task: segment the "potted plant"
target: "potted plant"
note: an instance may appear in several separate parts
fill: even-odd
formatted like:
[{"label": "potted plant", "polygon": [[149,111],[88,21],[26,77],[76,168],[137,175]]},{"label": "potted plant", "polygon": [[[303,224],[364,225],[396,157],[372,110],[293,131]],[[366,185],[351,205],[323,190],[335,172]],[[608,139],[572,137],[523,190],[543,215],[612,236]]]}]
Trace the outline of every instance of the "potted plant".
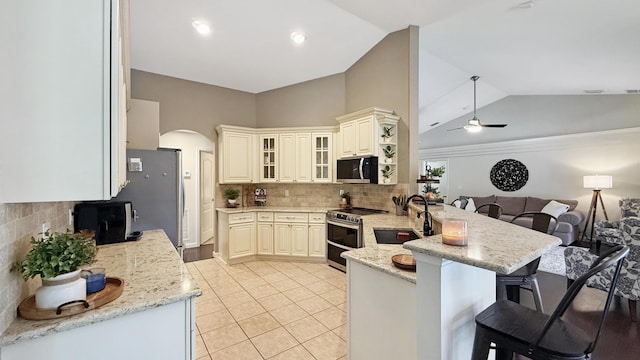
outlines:
[{"label": "potted plant", "polygon": [[383,132],[381,136],[383,139],[385,143],[390,141],[390,140],[393,135],[393,126],[383,126]]},{"label": "potted plant", "polygon": [[240,191],[237,189],[232,188],[228,188],[224,190],[224,196],[227,200],[227,204],[232,207],[236,206],[237,199],[240,195]]},{"label": "potted plant", "polygon": [[383,147],[383,150],[385,158],[385,163],[391,163],[393,162],[393,158],[395,155],[395,151],[392,147],[391,145],[386,145],[388,146]]},{"label": "potted plant", "polygon": [[96,251],[95,241],[83,234],[75,234],[68,230],[64,233],[54,232],[44,232],[42,239],[31,238],[32,247],[23,260],[15,265],[14,269],[19,270],[25,280],[39,276],[42,280],[42,286],[35,291],[36,308],[45,309],[52,309],[70,301],[86,300],[86,281],[80,277],[81,266],[90,264],[94,262]]},{"label": "potted plant", "polygon": [[384,178],[383,181],[385,183],[389,183],[391,175],[394,173],[394,169],[389,166],[390,165],[385,165],[385,167],[381,170],[383,178]]}]

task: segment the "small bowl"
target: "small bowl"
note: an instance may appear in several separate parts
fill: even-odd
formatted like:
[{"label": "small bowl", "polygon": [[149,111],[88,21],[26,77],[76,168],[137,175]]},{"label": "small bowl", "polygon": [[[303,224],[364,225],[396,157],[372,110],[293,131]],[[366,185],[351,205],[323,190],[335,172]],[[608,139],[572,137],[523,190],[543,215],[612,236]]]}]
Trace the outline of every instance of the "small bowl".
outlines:
[{"label": "small bowl", "polygon": [[100,291],[104,289],[106,285],[106,281],[105,270],[104,268],[91,268],[93,269],[83,270],[81,275],[86,281],[86,293],[89,294],[94,293]]}]

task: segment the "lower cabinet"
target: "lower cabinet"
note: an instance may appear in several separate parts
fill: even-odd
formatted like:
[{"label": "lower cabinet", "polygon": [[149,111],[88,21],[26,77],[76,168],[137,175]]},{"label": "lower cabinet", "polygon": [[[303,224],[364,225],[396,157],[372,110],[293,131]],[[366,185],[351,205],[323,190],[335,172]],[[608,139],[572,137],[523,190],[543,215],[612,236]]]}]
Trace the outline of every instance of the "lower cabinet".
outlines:
[{"label": "lower cabinet", "polygon": [[229,226],[229,259],[232,259],[244,256],[253,255],[255,254],[255,223],[251,222],[252,223],[244,223],[232,225]]},{"label": "lower cabinet", "polygon": [[274,236],[273,213],[267,212],[259,212],[257,218],[257,255],[274,255]]},{"label": "lower cabinet", "polygon": [[326,226],[323,224],[310,224],[308,234],[309,234],[308,241],[309,247],[308,252],[308,256],[313,257],[326,257]]}]

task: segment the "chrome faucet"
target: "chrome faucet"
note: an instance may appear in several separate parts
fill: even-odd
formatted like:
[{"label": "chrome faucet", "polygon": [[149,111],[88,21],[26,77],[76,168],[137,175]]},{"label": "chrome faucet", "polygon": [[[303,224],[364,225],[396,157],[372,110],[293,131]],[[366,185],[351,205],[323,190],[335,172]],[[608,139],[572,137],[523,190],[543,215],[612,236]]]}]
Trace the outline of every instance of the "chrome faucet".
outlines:
[{"label": "chrome faucet", "polygon": [[[424,213],[423,234],[425,236],[430,236],[434,235],[432,228],[432,219],[428,211],[428,202],[424,196],[417,194],[415,194],[408,197],[404,206],[405,212],[408,208],[408,205],[412,199],[417,198],[421,199],[424,203]],[[419,219],[421,212],[417,212],[417,216]]]}]

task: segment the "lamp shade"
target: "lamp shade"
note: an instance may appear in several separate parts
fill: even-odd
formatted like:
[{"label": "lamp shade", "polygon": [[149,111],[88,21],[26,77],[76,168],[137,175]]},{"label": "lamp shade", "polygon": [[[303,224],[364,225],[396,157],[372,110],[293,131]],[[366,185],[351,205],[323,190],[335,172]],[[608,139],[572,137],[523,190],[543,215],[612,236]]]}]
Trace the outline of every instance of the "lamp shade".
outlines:
[{"label": "lamp shade", "polygon": [[583,176],[583,184],[584,188],[597,189],[607,189],[612,188],[612,176],[606,175],[589,175],[587,176]]}]

